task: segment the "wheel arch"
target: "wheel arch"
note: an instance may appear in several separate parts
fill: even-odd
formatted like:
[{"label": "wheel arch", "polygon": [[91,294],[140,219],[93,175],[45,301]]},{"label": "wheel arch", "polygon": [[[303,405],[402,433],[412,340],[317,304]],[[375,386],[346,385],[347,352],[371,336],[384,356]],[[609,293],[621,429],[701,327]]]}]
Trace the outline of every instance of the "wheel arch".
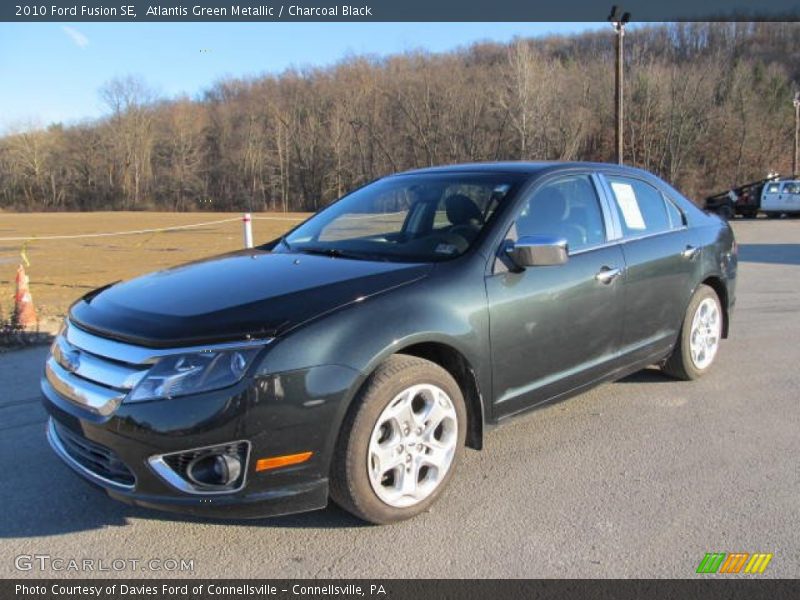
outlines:
[{"label": "wheel arch", "polygon": [[[338,425],[335,429],[335,433],[331,438],[329,456],[332,457],[344,431],[341,425],[356,408],[358,396],[371,376],[380,365],[390,357],[396,355],[408,355],[430,361],[444,369],[455,379],[461,390],[464,397],[467,416],[466,446],[476,450],[482,450],[485,425],[483,398],[481,394],[478,375],[464,354],[453,345],[441,340],[422,339],[416,338],[403,345],[394,345],[379,354],[361,371],[361,375],[350,389],[338,418]],[[328,469],[335,468],[332,461]]]},{"label": "wheel arch", "polygon": [[454,347],[445,343],[432,341],[414,343],[397,350],[396,354],[410,355],[427,360],[436,364],[445,370],[456,380],[463,394],[467,411],[467,419],[466,446],[478,450],[483,448],[484,412],[483,401],[477,377],[470,363],[464,355]]}]

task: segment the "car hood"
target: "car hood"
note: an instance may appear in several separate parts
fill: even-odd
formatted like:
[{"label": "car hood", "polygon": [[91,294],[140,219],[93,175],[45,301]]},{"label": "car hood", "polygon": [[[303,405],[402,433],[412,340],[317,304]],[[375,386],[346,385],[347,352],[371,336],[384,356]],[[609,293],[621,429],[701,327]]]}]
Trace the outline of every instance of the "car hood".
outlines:
[{"label": "car hood", "polygon": [[247,250],[216,257],[150,274],[122,283],[114,284],[89,293],[70,308],[70,320],[79,327],[106,337],[150,347],[167,347],[242,340],[280,335],[313,318],[425,277],[433,265],[357,260],[313,255],[272,253],[260,250]]}]

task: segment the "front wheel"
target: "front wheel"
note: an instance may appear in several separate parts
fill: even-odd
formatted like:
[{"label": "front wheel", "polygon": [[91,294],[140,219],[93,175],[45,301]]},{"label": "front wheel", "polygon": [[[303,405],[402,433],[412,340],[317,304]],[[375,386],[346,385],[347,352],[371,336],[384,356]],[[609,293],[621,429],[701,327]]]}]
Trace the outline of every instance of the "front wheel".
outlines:
[{"label": "front wheel", "polygon": [[685,380],[694,380],[705,374],[711,367],[717,354],[722,333],[723,315],[719,298],[714,290],[709,286],[701,284],[691,299],[684,318],[678,342],[663,368],[664,372],[678,379]]},{"label": "front wheel", "polygon": [[451,375],[435,363],[408,355],[394,355],[381,364],[368,379],[344,422],[334,457],[330,484],[331,496],[337,504],[363,520],[377,524],[384,524],[408,519],[428,509],[436,500],[451,478],[464,446],[466,431],[466,411],[461,390]]}]

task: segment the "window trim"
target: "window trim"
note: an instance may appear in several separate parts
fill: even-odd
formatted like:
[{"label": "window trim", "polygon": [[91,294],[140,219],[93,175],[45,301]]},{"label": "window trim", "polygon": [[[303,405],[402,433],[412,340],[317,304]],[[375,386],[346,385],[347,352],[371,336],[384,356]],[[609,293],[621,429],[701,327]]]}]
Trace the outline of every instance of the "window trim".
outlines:
[{"label": "window trim", "polygon": [[[664,191],[659,190],[663,197],[666,203],[667,203],[673,207],[681,217],[681,223],[680,227],[673,227],[670,231],[675,231],[684,229],[688,227],[688,220],[686,215],[677,203],[673,201],[671,197],[663,192]],[[672,217],[670,212],[668,210],[668,214],[671,223]]]}]

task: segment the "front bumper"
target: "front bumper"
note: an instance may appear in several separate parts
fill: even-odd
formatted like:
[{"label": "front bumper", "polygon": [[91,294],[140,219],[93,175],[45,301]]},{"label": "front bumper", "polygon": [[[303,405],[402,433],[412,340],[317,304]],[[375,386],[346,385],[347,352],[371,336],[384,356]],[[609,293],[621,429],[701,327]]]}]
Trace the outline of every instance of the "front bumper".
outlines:
[{"label": "front bumper", "polygon": [[[331,455],[345,404],[343,400],[358,374],[353,370],[337,366],[321,366],[292,372],[249,378],[228,389],[186,397],[130,404],[122,403],[112,414],[105,416],[92,412],[63,396],[43,377],[41,384],[44,405],[50,416],[46,435],[53,450],[68,466],[89,482],[104,489],[112,498],[134,505],[193,515],[229,518],[257,518],[324,508],[328,500],[328,474]],[[246,441],[249,453],[242,487],[232,492],[199,493],[183,490],[154,469],[150,459],[158,455],[235,442]],[[260,472],[256,470],[257,459],[311,451],[311,459],[301,464]]]},{"label": "front bumper", "polygon": [[197,497],[168,494],[147,494],[136,491],[135,485],[123,485],[116,481],[107,478],[86,467],[73,456],[63,442],[62,435],[55,420],[50,418],[47,427],[47,438],[51,447],[64,463],[89,482],[105,490],[110,497],[128,504],[161,510],[198,516],[236,518],[256,518],[301,512],[323,508],[327,503],[327,481],[321,480],[244,495],[235,494],[220,496]]}]

